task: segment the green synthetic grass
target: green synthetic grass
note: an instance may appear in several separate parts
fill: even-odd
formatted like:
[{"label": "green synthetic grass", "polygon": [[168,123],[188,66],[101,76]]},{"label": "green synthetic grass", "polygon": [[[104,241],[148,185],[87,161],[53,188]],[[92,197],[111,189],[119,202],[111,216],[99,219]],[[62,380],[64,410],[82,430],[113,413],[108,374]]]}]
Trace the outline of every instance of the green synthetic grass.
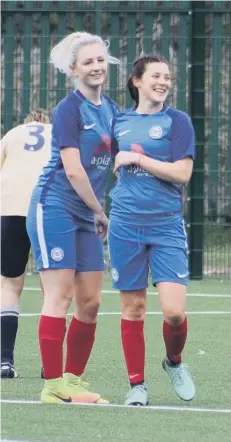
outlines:
[{"label": "green synthetic grass", "polygon": [[[3,438],[27,438],[32,441],[86,442],[134,442],[195,442],[230,442],[230,416],[216,415],[202,415],[194,413],[161,412],[152,410],[128,409],[91,409],[72,407],[53,407],[32,405],[28,406],[21,406],[4,405],[2,416],[3,422]],[[13,422],[13,429],[10,423],[11,418]]]},{"label": "green synthetic grass", "polygon": [[[193,442],[201,441],[230,442],[231,426],[231,414],[190,411],[150,409],[71,406],[46,406],[38,404],[24,404],[2,403],[2,439],[12,440],[68,442],[114,442],[118,441],[149,442]],[[188,363],[197,387],[197,396],[191,404],[185,404],[174,395],[166,375],[161,368],[161,360],[164,354],[164,346],[162,336],[162,315],[147,315],[145,329],[147,345],[146,352],[146,380],[150,396],[150,405],[159,406],[185,407],[189,409],[196,407],[216,409],[231,408],[231,383],[230,332],[231,314],[201,314],[193,315],[189,313],[189,330],[188,339],[184,354],[184,360]],[[113,404],[122,404],[128,389],[128,385],[120,340],[120,315],[113,314],[120,311],[119,294],[103,294],[101,312],[112,314],[99,316],[96,341],[85,375],[91,385],[91,389],[99,392]],[[20,375],[20,379],[2,381],[2,399],[21,400],[38,400],[43,384],[40,378],[40,359],[38,350],[37,333],[38,316],[21,316],[16,346],[15,361],[16,368]],[[190,282],[188,293],[222,294],[230,297],[188,297],[187,312],[231,312],[231,282],[209,281]],[[39,313],[42,301],[41,292],[29,290],[22,293],[21,313]],[[149,296],[148,301],[148,312],[159,312],[158,296]],[[38,287],[38,277],[27,277],[26,287]],[[106,276],[104,290],[112,290],[110,280]],[[151,286],[150,291],[155,291]]]}]

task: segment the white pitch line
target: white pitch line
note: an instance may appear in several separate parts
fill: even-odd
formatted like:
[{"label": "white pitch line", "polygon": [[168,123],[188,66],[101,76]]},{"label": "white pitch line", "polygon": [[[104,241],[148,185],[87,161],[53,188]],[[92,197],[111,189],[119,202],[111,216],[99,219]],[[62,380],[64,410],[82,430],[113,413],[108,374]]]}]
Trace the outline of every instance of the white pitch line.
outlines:
[{"label": "white pitch line", "polygon": [[[231,300],[231,294],[220,294],[202,293],[187,293],[187,296],[190,297],[198,297],[225,298],[230,298]],[[120,291],[114,290],[102,290],[102,294],[118,294],[119,292]],[[27,291],[41,291],[41,289],[40,288],[30,287],[26,287],[22,290]],[[157,296],[157,292],[152,292],[148,291],[147,293],[148,295]]]},{"label": "white pitch line", "polygon": [[[20,439],[0,439],[0,442],[44,442],[42,441],[41,441],[37,439],[36,440],[36,441]],[[52,442],[50,439],[49,441],[45,441],[48,442]]]},{"label": "white pitch line", "polygon": [[[186,311],[187,315],[230,315],[231,313],[231,311],[194,311],[190,312],[191,311],[187,312]],[[113,312],[99,312],[98,315],[101,316],[112,316],[121,315],[121,312],[115,312],[111,311]],[[21,312],[20,317],[36,317],[41,315],[41,313],[22,313]],[[151,312],[146,312],[146,315],[162,315],[162,312],[158,311],[155,311]],[[69,313],[66,315],[70,316],[74,314],[73,313]]]},{"label": "white pitch line", "polygon": [[[116,404],[86,404],[72,403],[70,404],[63,404],[71,406],[73,405],[83,407],[95,407],[118,408],[122,408],[137,409],[137,408],[141,409],[152,410],[175,411],[192,412],[225,413],[231,413],[231,409],[225,408],[212,408],[194,407],[172,406],[168,405],[166,406],[158,405],[154,406],[134,407],[124,405]],[[7,400],[1,399],[0,402],[3,403],[14,404],[37,405],[42,405],[41,401],[27,400]]]}]

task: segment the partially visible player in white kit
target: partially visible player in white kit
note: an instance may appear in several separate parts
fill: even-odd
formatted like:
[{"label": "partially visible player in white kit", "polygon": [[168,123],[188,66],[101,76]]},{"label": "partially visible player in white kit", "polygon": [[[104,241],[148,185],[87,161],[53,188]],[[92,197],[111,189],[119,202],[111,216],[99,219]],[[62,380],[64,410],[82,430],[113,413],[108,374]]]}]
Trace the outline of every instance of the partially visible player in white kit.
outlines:
[{"label": "partially visible player in white kit", "polygon": [[30,242],[26,228],[26,218],[31,195],[43,167],[49,162],[51,147],[51,126],[47,111],[40,109],[35,109],[25,119],[23,124],[16,127],[9,131],[1,140],[1,378],[15,378],[19,376],[14,368],[14,349],[18,326],[20,297],[24,284],[25,273],[30,247]]}]

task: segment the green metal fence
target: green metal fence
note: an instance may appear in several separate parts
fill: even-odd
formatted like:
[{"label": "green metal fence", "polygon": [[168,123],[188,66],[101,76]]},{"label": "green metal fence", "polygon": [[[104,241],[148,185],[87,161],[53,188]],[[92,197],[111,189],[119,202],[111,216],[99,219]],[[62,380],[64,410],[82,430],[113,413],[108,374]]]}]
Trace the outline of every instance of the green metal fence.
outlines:
[{"label": "green metal fence", "polygon": [[126,80],[131,68],[132,61],[141,51],[160,52],[171,61],[173,76],[173,88],[169,103],[190,114],[196,131],[197,143],[197,154],[193,176],[185,200],[185,214],[189,237],[191,278],[200,279],[203,275],[217,277],[231,277],[231,79],[231,2],[226,1],[31,1],[2,1],[2,49],[1,53],[2,73],[2,132],[4,133],[21,122],[30,109],[38,106],[50,109],[73,88],[70,80],[55,71],[48,61],[50,50],[62,36],[77,30],[84,30],[97,33],[110,41],[111,54],[120,58],[123,64],[120,70],[115,66],[111,66],[105,90],[122,107],[131,105],[126,88]]}]

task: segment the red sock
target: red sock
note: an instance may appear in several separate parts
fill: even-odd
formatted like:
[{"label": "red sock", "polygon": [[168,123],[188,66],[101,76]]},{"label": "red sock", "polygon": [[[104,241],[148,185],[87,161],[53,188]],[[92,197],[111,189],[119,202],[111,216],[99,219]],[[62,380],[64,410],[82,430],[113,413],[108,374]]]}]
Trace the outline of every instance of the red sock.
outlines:
[{"label": "red sock", "polygon": [[62,377],[63,373],[63,344],[65,332],[66,318],[60,318],[41,315],[40,319],[38,333],[40,349],[45,379],[52,379]]},{"label": "red sock", "polygon": [[121,334],[123,350],[126,363],[129,380],[131,384],[139,383],[144,381],[145,350],[144,331],[144,321],[133,321],[122,319],[121,322]]},{"label": "red sock", "polygon": [[65,373],[71,373],[77,376],[82,376],[91,353],[95,337],[96,324],[88,324],[84,323],[73,317],[69,326],[67,336],[67,355],[65,369]]},{"label": "red sock", "polygon": [[181,324],[177,326],[173,326],[169,325],[166,321],[164,321],[163,326],[163,335],[165,343],[167,356],[169,360],[176,363],[180,363],[181,361],[181,355],[183,351],[187,336],[187,316],[186,316]]}]

